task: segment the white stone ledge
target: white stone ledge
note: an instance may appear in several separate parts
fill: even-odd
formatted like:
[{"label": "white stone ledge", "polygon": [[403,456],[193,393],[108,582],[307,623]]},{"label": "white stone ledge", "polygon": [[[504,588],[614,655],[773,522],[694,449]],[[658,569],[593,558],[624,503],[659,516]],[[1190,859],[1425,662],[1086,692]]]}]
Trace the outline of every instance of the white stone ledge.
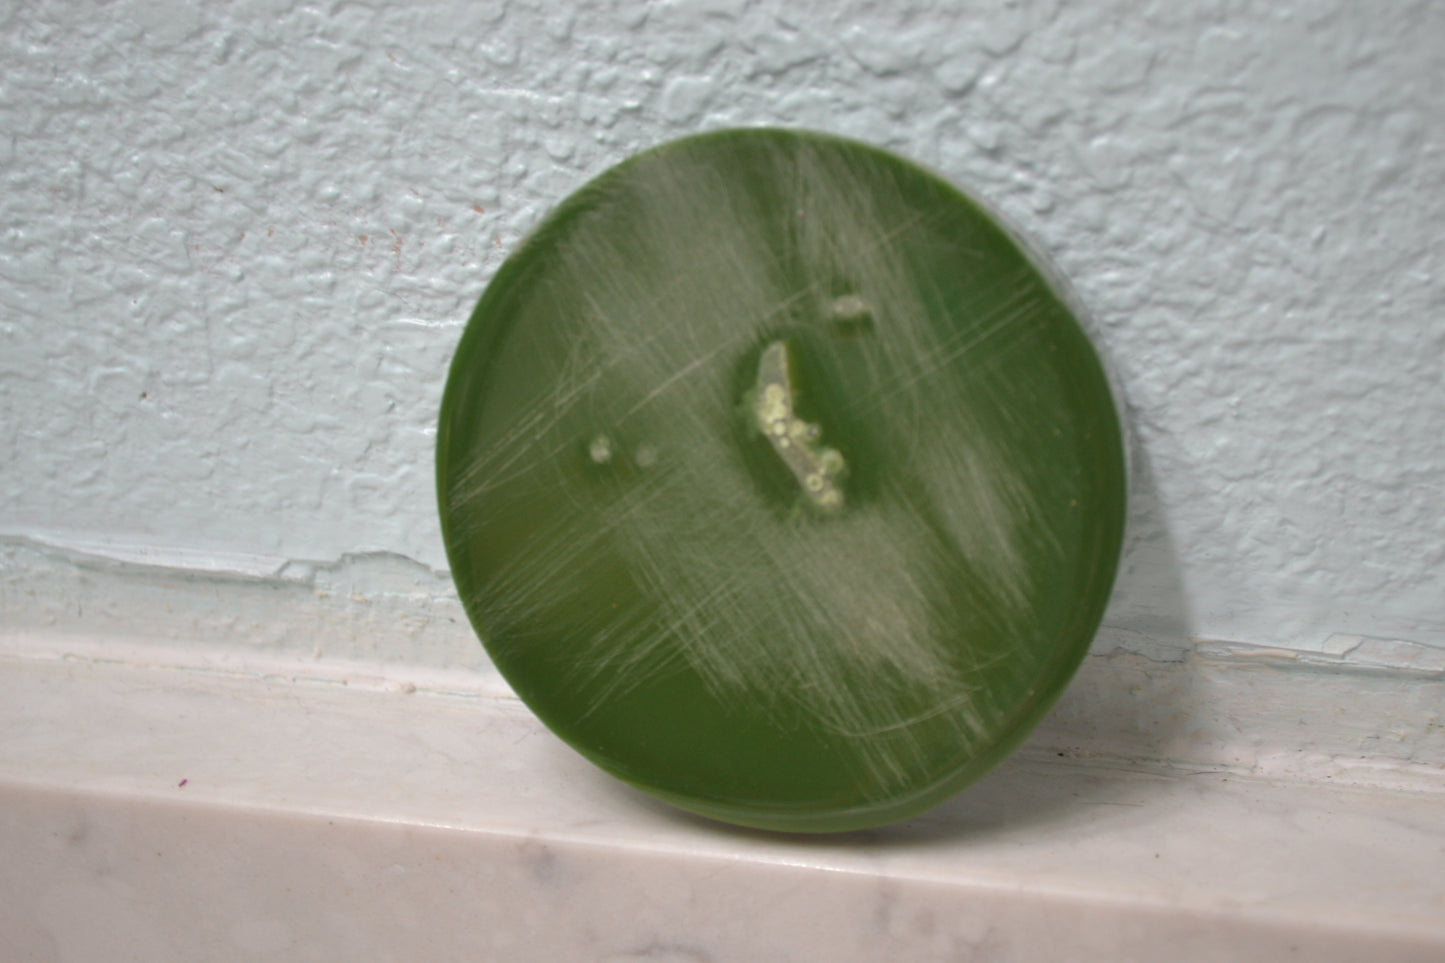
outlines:
[{"label": "white stone ledge", "polygon": [[[1131,760],[1130,726],[1170,712],[1158,685],[1172,686],[1186,719],[1204,713],[1195,703],[1238,682],[1179,681],[1198,664],[1167,661],[1163,683],[1130,660],[1096,658],[1037,737],[996,772],[935,813],[889,829],[818,839],[731,830],[669,810],[599,773],[548,734],[492,677],[353,666],[341,675],[222,660],[182,666],[150,647],[12,633],[0,637],[0,853],[0,959],[82,960],[307,959],[706,960],[1441,960],[1445,953],[1445,806],[1436,767],[1375,755],[1392,779],[1331,783],[1262,777],[1258,762],[1188,768],[1181,759]],[[1399,705],[1437,681],[1388,677]],[[1106,704],[1132,688],[1141,708],[1130,722]],[[1059,737],[1086,724],[1093,703],[1096,723],[1069,751]],[[1256,733],[1242,742],[1283,743],[1283,734]],[[1187,732],[1166,744],[1190,746]]]}]

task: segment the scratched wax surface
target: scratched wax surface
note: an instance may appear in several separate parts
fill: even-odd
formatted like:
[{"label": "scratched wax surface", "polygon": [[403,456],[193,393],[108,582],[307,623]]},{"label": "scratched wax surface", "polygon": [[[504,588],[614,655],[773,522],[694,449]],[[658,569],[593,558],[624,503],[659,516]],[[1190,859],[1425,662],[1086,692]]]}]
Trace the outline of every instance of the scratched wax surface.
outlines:
[{"label": "scratched wax surface", "polygon": [[[498,275],[470,325],[449,385],[438,453],[444,521],[459,587],[495,659],[521,696],[572,744],[612,771],[684,797],[726,790],[742,803],[855,807],[924,790],[956,771],[1041,713],[1041,686],[1072,671],[1102,612],[1117,555],[1122,496],[1120,442],[1103,372],[1067,309],[1007,236],[952,189],[892,157],[838,141],[773,133],[695,138],[641,156],[592,183],[555,213]],[[786,360],[788,402],[816,455],[789,462],[757,415],[760,383]],[[806,481],[827,450],[838,479]]]}]

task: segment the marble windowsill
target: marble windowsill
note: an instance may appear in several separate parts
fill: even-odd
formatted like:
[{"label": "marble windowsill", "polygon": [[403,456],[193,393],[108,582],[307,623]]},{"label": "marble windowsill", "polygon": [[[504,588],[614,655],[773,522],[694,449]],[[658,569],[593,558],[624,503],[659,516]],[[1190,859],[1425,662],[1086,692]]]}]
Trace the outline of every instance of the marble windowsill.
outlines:
[{"label": "marble windowsill", "polygon": [[[883,831],[799,839],[716,826],[652,802],[591,768],[548,734],[495,680],[460,671],[392,678],[378,666],[312,676],[288,666],[219,661],[187,665],[142,646],[0,632],[0,853],[0,960],[316,959],[683,960],[1437,960],[1445,958],[1445,805],[1438,767],[1389,765],[1390,778],[1320,779],[1320,768],[1219,762],[1232,749],[1204,744],[1200,769],[1103,751],[1129,727],[1100,724],[1088,735],[1088,702],[1111,667],[1095,659],[1081,674],[1074,697],[1025,749],[960,798],[925,817]],[[1285,740],[1261,731],[1237,741],[1260,752]],[[1088,751],[1062,750],[1069,729],[1079,729]],[[1360,688],[1362,704],[1390,696]]]}]

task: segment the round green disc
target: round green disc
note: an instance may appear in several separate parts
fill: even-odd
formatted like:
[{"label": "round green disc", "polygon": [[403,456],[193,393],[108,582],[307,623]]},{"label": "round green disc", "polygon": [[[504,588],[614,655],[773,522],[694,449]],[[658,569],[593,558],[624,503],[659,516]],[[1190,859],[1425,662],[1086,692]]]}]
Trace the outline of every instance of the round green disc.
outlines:
[{"label": "round green disc", "polygon": [[555,733],[606,771],[672,804],[721,820],[774,830],[833,831],[878,825],[917,813],[963,788],[1017,745],[1065,687],[1097,630],[1117,565],[1126,505],[1121,429],[1104,369],[1064,297],[1016,240],[973,200],[916,166],[869,146],[804,132],[747,129],[686,138],[643,153],[603,174],[560,205],[502,266],[473,313],[451,367],[439,421],[437,469],[443,535],[462,602],[497,666],[520,696]]}]

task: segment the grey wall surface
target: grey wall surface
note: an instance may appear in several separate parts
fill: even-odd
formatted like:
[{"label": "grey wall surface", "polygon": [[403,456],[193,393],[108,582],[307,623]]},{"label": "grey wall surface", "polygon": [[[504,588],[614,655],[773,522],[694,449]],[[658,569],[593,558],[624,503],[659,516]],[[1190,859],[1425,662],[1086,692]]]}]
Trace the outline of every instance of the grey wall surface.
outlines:
[{"label": "grey wall surface", "polygon": [[1120,377],[1135,435],[1135,495],[1130,546],[1109,623],[1124,630],[1329,650],[1360,634],[1445,647],[1445,97],[1445,5],[1427,2],[1018,3],[840,2],[472,2],[8,2],[0,10],[0,535],[120,548],[222,569],[239,557],[330,562],[350,553],[387,552],[445,568],[432,493],[431,444],[446,364],[475,298],[527,229],[568,192],[634,151],[682,134],[735,125],[796,125],[864,139],[909,155],[992,202],[1071,278]]}]

